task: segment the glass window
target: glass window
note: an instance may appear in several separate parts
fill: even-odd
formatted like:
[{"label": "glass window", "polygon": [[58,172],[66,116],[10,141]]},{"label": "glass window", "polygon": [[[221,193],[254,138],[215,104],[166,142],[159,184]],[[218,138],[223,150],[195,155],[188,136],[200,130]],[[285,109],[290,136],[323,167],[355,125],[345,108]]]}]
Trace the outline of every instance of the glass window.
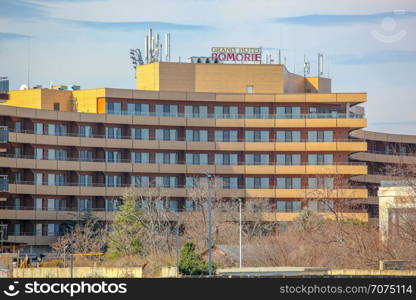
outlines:
[{"label": "glass window", "polygon": [[89,174],[80,174],[79,177],[79,185],[82,186],[92,186],[93,176]]},{"label": "glass window", "polygon": [[43,159],[43,149],[41,148],[35,148],[34,155],[36,160],[37,159]]},{"label": "glass window", "polygon": [[135,163],[149,163],[149,159],[150,155],[148,152],[132,152],[131,155],[131,161]]},{"label": "glass window", "polygon": [[246,177],[245,180],[246,184],[246,188],[252,188],[256,189],[259,188],[263,188],[268,189],[269,187],[269,178],[267,177]]},{"label": "glass window", "polygon": [[301,203],[300,201],[296,201],[292,200],[290,201],[277,201],[277,206],[276,204],[277,210],[277,211],[282,212],[290,212],[297,211],[301,210]]},{"label": "glass window", "polygon": [[92,126],[84,125],[80,125],[79,128],[79,133],[80,137],[93,137],[93,133]]},{"label": "glass window", "polygon": [[277,158],[276,156],[277,161],[277,165],[300,165],[301,161],[301,155],[299,154],[277,154]]},{"label": "glass window", "polygon": [[35,134],[42,135],[43,133],[43,123],[35,123]]},{"label": "glass window", "polygon": [[20,121],[16,121],[15,124],[15,132],[20,133],[22,130],[22,123]]},{"label": "glass window", "polygon": [[105,158],[106,162],[121,162],[121,152],[115,151],[106,151],[105,154]]},{"label": "glass window", "polygon": [[127,110],[129,115],[139,115],[137,116],[149,115],[149,104],[132,103],[128,103],[127,106]]},{"label": "glass window", "polygon": [[105,185],[108,187],[117,187],[121,186],[121,176],[117,175],[106,175],[105,178]]},{"label": "glass window", "polygon": [[248,106],[245,108],[245,112],[246,118],[268,118],[269,116],[269,107],[263,106]]},{"label": "glass window", "polygon": [[151,186],[148,184],[150,183],[149,176],[131,176],[131,185],[137,187],[147,187]]},{"label": "glass window", "polygon": [[276,134],[276,140],[279,142],[300,142],[301,140],[301,132],[299,131],[277,131]]},{"label": "glass window", "polygon": [[215,106],[214,108],[215,118],[237,118],[239,117],[238,112],[238,107],[236,106]]},{"label": "glass window", "polygon": [[109,114],[122,114],[121,103],[117,102],[106,102],[106,112]]},{"label": "glass window", "polygon": [[131,137],[132,139],[141,140],[149,140],[149,129],[147,128],[131,128]]},{"label": "glass window", "polygon": [[43,185],[43,173],[35,173],[34,180],[35,178],[35,185]]},{"label": "glass window", "polygon": [[177,187],[177,177],[173,176],[157,176],[156,179],[156,187],[167,188],[173,188]]},{"label": "glass window", "polygon": [[279,106],[277,107],[276,108],[276,117],[279,118],[283,119],[300,118],[301,116],[301,107],[280,106]]},{"label": "glass window", "polygon": [[92,209],[92,200],[90,199],[80,199],[79,198],[78,203],[79,210],[83,211],[87,211]]},{"label": "glass window", "polygon": [[175,164],[177,163],[176,154],[177,153],[156,153],[156,163],[159,164]]},{"label": "glass window", "polygon": [[237,165],[238,163],[238,154],[215,154],[215,164],[218,165]]},{"label": "glass window", "polygon": [[178,113],[178,105],[158,104],[156,106],[156,116],[169,116],[176,117]]},{"label": "glass window", "polygon": [[169,140],[174,141],[172,140],[177,140],[177,130],[175,129],[156,129],[156,140]]},{"label": "glass window", "polygon": [[88,150],[79,150],[79,160],[82,161],[92,161],[92,151]]},{"label": "glass window", "polygon": [[121,128],[115,127],[106,127],[106,138],[117,139],[121,139],[122,135],[121,132],[122,132]]}]

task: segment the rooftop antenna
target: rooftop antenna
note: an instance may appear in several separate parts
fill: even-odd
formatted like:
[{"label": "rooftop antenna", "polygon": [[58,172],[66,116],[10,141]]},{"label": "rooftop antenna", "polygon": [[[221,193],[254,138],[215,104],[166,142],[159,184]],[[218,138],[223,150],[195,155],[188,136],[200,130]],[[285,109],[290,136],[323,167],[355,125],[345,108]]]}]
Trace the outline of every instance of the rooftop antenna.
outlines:
[{"label": "rooftop antenna", "polygon": [[171,61],[171,35],[172,34],[168,33],[166,34],[165,35],[165,60],[169,62]]},{"label": "rooftop antenna", "polygon": [[279,64],[282,64],[281,51],[281,49],[279,49],[278,52],[278,60]]},{"label": "rooftop antenna", "polygon": [[323,54],[319,53],[318,54],[318,77],[321,77],[324,73],[324,67],[323,58]]},{"label": "rooftop antenna", "polygon": [[27,87],[29,90],[30,86],[30,72],[31,56],[31,39],[32,38],[28,37],[28,52],[27,69]]},{"label": "rooftop antenna", "polygon": [[307,74],[310,74],[310,62],[306,60],[306,55],[304,55],[304,76],[305,78]]}]

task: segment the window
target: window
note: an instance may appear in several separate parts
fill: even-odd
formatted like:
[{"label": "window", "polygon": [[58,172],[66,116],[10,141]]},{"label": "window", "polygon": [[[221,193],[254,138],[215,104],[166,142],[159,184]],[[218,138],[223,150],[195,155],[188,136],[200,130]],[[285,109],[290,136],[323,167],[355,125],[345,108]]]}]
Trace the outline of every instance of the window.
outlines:
[{"label": "window", "polygon": [[215,137],[214,137],[216,142],[237,142],[238,140],[238,131],[236,130],[215,130]]},{"label": "window", "polygon": [[215,118],[237,118],[239,117],[238,106],[215,106],[214,108]]},{"label": "window", "polygon": [[54,111],[59,111],[60,109],[60,104],[58,103],[54,103],[53,106]]},{"label": "window", "polygon": [[254,93],[254,86],[247,86],[246,89],[246,93],[250,94]]},{"label": "window", "polygon": [[79,150],[79,160],[82,161],[92,161],[92,151],[88,150]]},{"label": "window", "polygon": [[41,198],[35,198],[34,200],[35,206],[35,210],[42,210],[43,208],[43,199]]},{"label": "window", "polygon": [[48,160],[66,160],[67,158],[67,151],[63,149],[48,149]]},{"label": "window", "polygon": [[120,204],[118,200],[119,199],[105,199],[105,210],[108,211],[117,211]]},{"label": "window", "polygon": [[204,142],[208,141],[208,130],[186,130],[186,141],[193,141]]},{"label": "window", "polygon": [[105,158],[106,162],[121,162],[121,152],[115,151],[106,151],[105,154]]},{"label": "window", "polygon": [[84,125],[80,125],[79,128],[79,133],[80,137],[93,137],[93,133],[92,126]]},{"label": "window", "polygon": [[15,157],[18,158],[22,156],[22,148],[20,147],[15,147],[14,150]]},{"label": "window", "polygon": [[22,130],[22,122],[20,121],[16,121],[15,124],[15,132],[20,133]]},{"label": "window", "polygon": [[195,209],[195,202],[192,200],[185,200],[185,211],[194,211]]},{"label": "window", "polygon": [[238,189],[238,177],[218,177],[220,184],[223,189]]},{"label": "window", "polygon": [[322,201],[309,201],[308,206],[312,211],[316,211],[320,212],[331,211],[334,207],[334,202],[329,200],[326,200]]},{"label": "window", "polygon": [[131,176],[131,185],[137,187],[149,187],[149,182],[150,184],[149,177],[150,176]]},{"label": "window", "polygon": [[256,189],[260,188],[267,189],[269,188],[269,177],[246,177],[245,180],[245,187],[248,189]]},{"label": "window", "polygon": [[177,130],[175,129],[156,129],[156,140],[161,140],[172,141],[177,140]]},{"label": "window", "polygon": [[269,163],[269,155],[267,154],[246,154],[245,157],[245,164],[248,165],[268,165]]},{"label": "window", "polygon": [[144,116],[149,115],[149,104],[132,103],[128,103],[127,106],[127,110],[129,115],[133,115]]},{"label": "window", "polygon": [[17,184],[21,184],[23,179],[22,172],[16,172],[15,175],[15,183]]},{"label": "window", "polygon": [[121,105],[121,103],[117,102],[106,102],[106,112],[109,114],[122,114]]},{"label": "window", "polygon": [[282,212],[287,212],[300,211],[301,209],[301,202],[292,200],[293,201],[277,201],[277,206],[276,204],[277,211]]},{"label": "window", "polygon": [[121,176],[119,175],[106,175],[105,178],[105,186],[108,187],[120,187],[121,185]]},{"label": "window", "polygon": [[333,131],[308,131],[308,142],[332,142],[333,140]]},{"label": "window", "polygon": [[207,177],[193,177],[187,176],[185,179],[185,187],[188,188],[207,187],[208,181]]},{"label": "window", "polygon": [[35,134],[42,135],[43,135],[43,123],[35,123]]},{"label": "window", "polygon": [[48,226],[47,225],[48,230],[47,235],[50,236],[54,236],[58,235],[59,229],[59,224],[47,224]]},{"label": "window", "polygon": [[177,187],[177,177],[173,176],[157,176],[156,179],[156,187],[165,188],[173,188]]},{"label": "window", "polygon": [[333,154],[309,154],[308,157],[308,161],[309,165],[332,165],[333,163]]},{"label": "window", "polygon": [[277,188],[280,189],[301,189],[301,178],[293,177],[294,178],[288,177],[280,177],[278,178],[277,179]]},{"label": "window", "polygon": [[315,177],[312,177],[308,178],[308,188],[313,189],[333,189],[334,185],[334,181],[333,178],[327,177],[318,177],[320,178]]},{"label": "window", "polygon": [[301,155],[299,154],[277,154],[276,160],[277,158],[276,164],[279,165],[300,165],[301,163]]},{"label": "window", "polygon": [[329,108],[323,107],[310,107],[309,110],[310,114],[309,115],[310,118],[336,118],[337,116],[337,111],[338,110]]},{"label": "window", "polygon": [[121,128],[115,127],[106,127],[106,138],[119,139],[121,139],[122,135],[122,131]]},{"label": "window", "polygon": [[92,186],[93,176],[89,174],[80,174],[79,177],[79,185],[82,186]]},{"label": "window", "polygon": [[35,231],[36,236],[42,236],[43,234],[43,224],[36,224]]},{"label": "window", "polygon": [[208,163],[208,154],[204,153],[186,153],[185,157],[186,161],[186,164],[197,165],[207,165]]},{"label": "window", "polygon": [[150,154],[147,152],[132,152],[131,155],[131,161],[135,163],[149,163],[149,158]]},{"label": "window", "polygon": [[21,206],[21,198],[14,198],[14,209],[19,210],[20,210]]},{"label": "window", "polygon": [[276,134],[276,141],[279,142],[300,142],[301,140],[301,132],[299,131],[277,131]]},{"label": "window", "polygon": [[48,124],[48,135],[57,136],[66,136],[67,134],[67,126],[63,124]]},{"label": "window", "polygon": [[149,140],[149,129],[147,128],[131,128],[131,139],[140,140]]},{"label": "window", "polygon": [[41,159],[39,160],[43,159],[43,149],[41,148],[35,148],[34,155],[36,160],[37,159]]},{"label": "window", "polygon": [[226,153],[228,154],[215,154],[215,165],[237,165],[238,163],[238,154],[230,154]]},{"label": "window", "polygon": [[48,174],[48,185],[51,186],[61,186],[65,185],[65,175],[63,174]]},{"label": "window", "polygon": [[59,199],[47,199],[47,205],[48,203],[47,210],[52,211],[54,211],[58,209],[57,200]]},{"label": "window", "polygon": [[202,118],[207,118],[208,116],[208,107],[206,106],[188,105],[186,105],[185,108],[185,117]]},{"label": "window", "polygon": [[261,118],[259,119],[265,118],[269,118],[269,107],[265,106],[247,106],[245,109],[245,117],[248,118]]},{"label": "window", "polygon": [[43,185],[43,173],[35,173],[34,179],[35,183],[35,185]]},{"label": "window", "polygon": [[21,227],[19,223],[15,223],[13,226],[14,234],[16,236],[20,236],[21,232]]},{"label": "window", "polygon": [[92,200],[90,199],[79,199],[78,202],[78,206],[80,211],[88,211],[92,209]]},{"label": "window", "polygon": [[178,105],[158,104],[156,106],[156,116],[166,116],[177,117],[178,113]]},{"label": "window", "polygon": [[282,119],[288,119],[297,118],[301,118],[301,107],[280,106],[279,106],[277,107],[276,108],[276,117]]},{"label": "window", "polygon": [[248,142],[269,142],[269,131],[257,131],[247,130],[249,131],[245,131],[245,141]]},{"label": "window", "polygon": [[177,162],[177,154],[175,153],[156,153],[156,163],[159,164],[176,164]]}]

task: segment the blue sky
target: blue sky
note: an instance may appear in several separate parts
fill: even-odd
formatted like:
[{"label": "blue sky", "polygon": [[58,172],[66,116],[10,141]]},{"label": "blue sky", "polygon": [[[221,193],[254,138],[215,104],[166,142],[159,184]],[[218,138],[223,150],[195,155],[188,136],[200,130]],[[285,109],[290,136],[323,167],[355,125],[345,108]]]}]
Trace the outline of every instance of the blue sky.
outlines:
[{"label": "blue sky", "polygon": [[211,46],[243,46],[252,47],[263,46],[277,59],[277,49],[281,49],[286,58],[289,71],[301,73],[304,54],[312,64],[311,75],[316,74],[317,52],[325,53],[325,75],[333,78],[333,91],[338,92],[368,92],[368,102],[365,106],[370,130],[412,134],[416,134],[415,94],[416,55],[416,0],[320,0],[319,3],[308,0],[155,0],[1,0],[0,5],[0,76],[9,76],[13,90],[27,82],[28,66],[30,66],[30,85],[79,84],[84,88],[107,87],[134,88],[134,76],[128,52],[130,48],[143,48],[145,33],[150,26],[162,34],[172,32],[172,56],[174,60],[183,59],[196,55],[208,55]]}]

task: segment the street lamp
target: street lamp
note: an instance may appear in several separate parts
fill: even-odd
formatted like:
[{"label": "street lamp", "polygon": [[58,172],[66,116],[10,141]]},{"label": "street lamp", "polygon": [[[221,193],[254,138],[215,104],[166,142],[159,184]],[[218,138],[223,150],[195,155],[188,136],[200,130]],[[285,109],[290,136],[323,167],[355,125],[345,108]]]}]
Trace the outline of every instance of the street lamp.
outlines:
[{"label": "street lamp", "polygon": [[242,268],[242,200],[241,198],[237,199],[239,200],[239,267]]},{"label": "street lamp", "polygon": [[211,174],[207,174],[208,182],[208,271],[209,275],[212,275],[212,231],[211,233],[212,225],[212,215],[211,206],[212,202],[211,195],[211,179],[212,175]]}]

